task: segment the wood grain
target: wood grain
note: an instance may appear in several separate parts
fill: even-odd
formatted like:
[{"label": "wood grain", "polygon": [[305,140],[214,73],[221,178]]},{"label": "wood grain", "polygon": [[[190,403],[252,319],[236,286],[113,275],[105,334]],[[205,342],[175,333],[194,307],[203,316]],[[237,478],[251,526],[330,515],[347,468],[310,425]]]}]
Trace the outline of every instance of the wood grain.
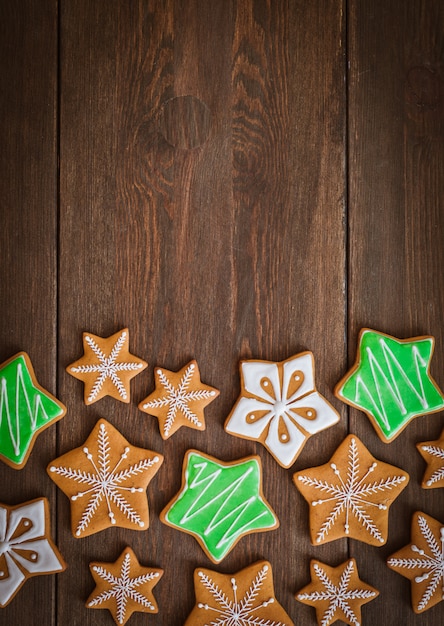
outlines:
[{"label": "wood grain", "polygon": [[[57,2],[49,0],[40,3],[21,0],[12,3],[4,2],[0,4],[0,220],[0,300],[1,306],[0,343],[0,363],[22,350],[29,354],[39,383],[56,395],[57,351],[57,137],[56,130],[57,108]],[[12,505],[43,496],[49,498],[52,515],[53,537],[57,534],[55,511],[56,490],[45,478],[42,469],[56,452],[56,427],[51,427],[37,437],[32,453],[24,470],[15,470],[2,463],[0,471],[0,501]],[[27,582],[27,591],[1,610],[0,622],[7,624],[41,623],[50,625],[55,623],[55,576],[43,576]]]},{"label": "wood grain", "polygon": [[[84,604],[95,585],[87,565],[92,561],[114,561],[129,544],[142,564],[166,571],[154,592],[160,611],[156,617],[134,613],[129,624],[182,625],[194,606],[193,570],[201,566],[230,574],[262,558],[272,561],[276,596],[297,625],[317,624],[314,609],[295,601],[294,594],[308,583],[311,557],[335,566],[354,555],[362,579],[380,590],[380,597],[363,608],[363,624],[442,624],[444,603],[417,617],[410,607],[409,582],[387,568],[384,559],[409,541],[410,516],[417,508],[442,519],[443,490],[422,490],[419,485],[425,465],[413,444],[439,436],[443,413],[415,420],[393,444],[382,444],[364,414],[348,408],[333,397],[333,387],[354,360],[358,330],[365,325],[402,337],[431,333],[437,338],[431,373],[443,388],[444,340],[442,328],[444,214],[440,203],[444,187],[443,44],[444,12],[438,0],[384,1],[227,0],[74,0],[32,2],[1,3],[0,183],[2,264],[0,350],[5,359],[19,349],[28,349],[41,382],[69,407],[65,419],[42,435],[24,471],[0,467],[1,498],[10,504],[41,495],[50,497],[57,543],[69,566],[62,575],[35,578],[0,615],[0,623],[83,626],[113,623],[108,611],[89,611]],[[166,461],[148,487],[151,528],[143,532],[112,528],[82,539],[71,537],[69,500],[53,486],[44,469],[51,459],[83,443],[100,417],[109,420],[134,445],[162,452]],[[307,504],[292,483],[292,472],[327,462],[348,431],[356,433],[376,457],[408,470],[412,481],[390,510],[389,542],[380,549],[344,539],[314,547],[309,541]],[[219,566],[212,566],[193,537],[161,524],[159,513],[179,489],[184,453],[192,447],[226,461],[257,453],[262,459],[265,496],[279,516],[280,529],[243,538]],[[251,358],[281,361],[305,349],[314,352],[317,388],[341,413],[341,423],[311,438],[290,470],[282,469],[260,444],[227,435],[222,426],[239,393],[239,360]],[[82,383],[69,375],[64,368],[82,355],[82,331],[108,336],[128,326],[131,352],[150,363],[131,383],[130,404],[107,398],[85,407]],[[179,370],[195,357],[204,382],[219,389],[221,395],[205,409],[206,431],[183,428],[164,442],[156,420],[136,407],[154,389],[154,367]]]},{"label": "wood grain", "polygon": [[[444,383],[443,370],[444,361],[442,319],[444,299],[439,268],[443,262],[444,218],[440,198],[444,189],[443,127],[443,60],[439,52],[443,43],[444,10],[440,2],[415,2],[398,4],[354,2],[350,4],[349,25],[350,38],[349,123],[349,226],[350,230],[349,297],[349,359],[354,362],[358,330],[365,325],[402,338],[432,334],[436,339],[436,348],[431,364],[431,372],[441,389]],[[376,552],[360,543],[351,542],[351,553],[361,565],[363,577],[378,588],[383,581],[384,595],[366,607],[365,615],[368,623],[377,623],[385,596],[398,599],[392,604],[393,620],[403,624],[440,624],[444,616],[442,603],[418,616],[411,611],[410,582],[392,571],[387,575],[385,559],[410,541],[410,525],[413,512],[419,510],[443,520],[444,500],[442,489],[423,490],[420,486],[425,465],[415,447],[417,442],[438,438],[443,426],[442,413],[416,419],[390,444],[381,443],[362,412],[352,410],[350,420],[351,430],[364,440],[377,458],[401,467],[410,473],[410,483],[390,512],[389,541]]]}]

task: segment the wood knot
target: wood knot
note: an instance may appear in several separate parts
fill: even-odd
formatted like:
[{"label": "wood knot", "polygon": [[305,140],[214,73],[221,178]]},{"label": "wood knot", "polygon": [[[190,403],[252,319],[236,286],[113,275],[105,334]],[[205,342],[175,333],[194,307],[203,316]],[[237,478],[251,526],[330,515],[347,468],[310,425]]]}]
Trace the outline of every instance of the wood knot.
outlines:
[{"label": "wood knot", "polygon": [[209,110],[205,103],[192,95],[175,97],[165,102],[160,111],[159,118],[159,127],[160,131],[168,143],[176,148],[185,149],[192,149],[197,147],[205,142],[209,134],[211,122],[211,115]]},{"label": "wood knot", "polygon": [[441,82],[438,73],[431,68],[423,66],[415,66],[408,71],[406,79],[406,99],[408,103],[415,106],[423,111],[428,110],[435,110],[439,105],[441,98]]}]

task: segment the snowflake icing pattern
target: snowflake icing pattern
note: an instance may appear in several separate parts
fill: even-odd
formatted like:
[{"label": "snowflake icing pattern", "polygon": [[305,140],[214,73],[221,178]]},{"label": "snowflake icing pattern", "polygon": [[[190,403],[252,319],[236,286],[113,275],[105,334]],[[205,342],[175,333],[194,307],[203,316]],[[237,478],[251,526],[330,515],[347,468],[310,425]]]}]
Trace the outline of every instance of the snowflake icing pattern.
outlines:
[{"label": "snowflake icing pattern", "polygon": [[391,556],[387,561],[388,565],[404,576],[412,580],[413,609],[418,613],[430,608],[444,598],[444,526],[432,518],[420,512],[414,516],[414,521],[419,529],[419,540],[417,535],[417,543],[412,544]]},{"label": "snowflake icing pattern", "polygon": [[197,604],[198,609],[206,611],[210,614],[215,614],[216,621],[211,621],[209,626],[286,626],[282,621],[277,622],[269,619],[261,619],[261,611],[275,602],[275,597],[268,597],[264,600],[260,600],[261,589],[270,571],[269,565],[265,564],[259,571],[243,597],[239,598],[237,592],[238,588],[235,576],[230,579],[231,587],[233,594],[233,600],[229,599],[222,589],[203,571],[198,571],[198,576],[202,585],[212,596],[212,604],[199,602]]},{"label": "snowflake icing pattern", "polygon": [[417,448],[421,455],[428,464],[428,466],[422,484],[422,488],[439,488],[444,486],[444,429],[441,434],[440,439],[433,441],[424,442],[417,444]]},{"label": "snowflake icing pattern", "polygon": [[[342,450],[348,447],[347,460],[344,468],[333,462],[312,470],[312,476],[305,471],[294,474],[295,484],[314,509],[322,506],[327,518],[321,523],[314,542],[319,543],[335,539],[345,535],[375,545],[382,545],[387,539],[387,522],[388,510],[391,503],[408,483],[408,474],[397,468],[374,459],[362,443],[355,436],[349,435],[332,458],[341,457]],[[322,477],[327,467],[334,472],[335,479],[330,482],[313,474],[318,472]],[[333,537],[328,536],[339,520],[343,520],[343,534],[337,527]],[[313,499],[314,495],[319,492],[327,496],[323,498]],[[362,535],[363,528],[371,535],[365,540]],[[369,478],[374,472],[378,474],[377,479],[372,482]],[[390,470],[397,470],[398,474],[393,476],[389,475]],[[364,472],[360,471],[362,458],[364,458]],[[391,492],[390,496],[384,492]]]},{"label": "snowflake icing pattern", "polygon": [[426,482],[427,486],[431,486],[435,483],[440,481],[444,479],[444,448],[436,446],[423,446],[422,450],[425,452],[438,459],[442,462],[441,466],[434,472]]},{"label": "snowflake icing pattern", "polygon": [[[98,344],[98,338],[91,334],[84,333],[84,342],[98,362],[92,363],[84,357],[68,367],[68,372],[76,377],[85,380],[93,380],[85,395],[85,402],[89,404],[93,403],[104,395],[104,385],[107,380],[111,381],[119,399],[125,402],[129,402],[129,392],[127,386],[122,378],[122,372],[127,380],[134,376],[146,367],[146,363],[142,360],[129,354],[126,347],[128,342],[128,330],[124,329],[109,339],[115,339],[108,356]],[[126,361],[118,360],[124,354]]]},{"label": "snowflake icing pattern", "polygon": [[[158,582],[163,572],[157,569],[149,570],[139,566],[137,558],[131,549],[127,548],[115,564],[95,563],[90,565],[91,572],[98,583],[98,589],[105,586],[99,593],[93,592],[87,602],[87,608],[110,608],[110,604],[114,599],[113,615],[117,624],[121,625],[125,624],[133,612],[139,610],[143,612],[157,613],[158,609],[155,603],[150,600],[152,587]],[[138,572],[144,571],[135,577],[131,576],[131,564],[137,567]],[[122,561],[117,576],[113,571]],[[103,567],[107,564],[111,567]]]},{"label": "snowflake icing pattern", "polygon": [[[139,494],[144,492],[151,477],[157,470],[163,459],[158,455],[138,459],[134,464],[130,464],[124,469],[119,469],[122,463],[127,460],[131,450],[131,446],[125,446],[114,466],[110,467],[111,446],[109,432],[114,431],[118,434],[121,441],[125,441],[118,431],[104,420],[100,420],[98,424],[85,443],[97,437],[97,454],[95,459],[87,445],[57,459],[49,468],[50,475],[56,483],[56,477],[69,480],[75,485],[85,485],[86,489],[71,494],[72,487],[62,488],[70,497],[72,503],[85,499],[86,503],[74,533],[76,537],[97,532],[93,529],[89,529],[90,523],[101,507],[106,506],[110,526],[117,524],[116,517],[117,511],[131,525],[137,526],[141,529],[145,528],[146,523],[130,501],[132,494]],[[72,454],[80,453],[88,460],[92,471],[86,471],[80,468],[65,466],[63,461]],[[139,479],[143,486],[135,485],[135,481],[140,475],[144,477]],[[132,449],[150,455],[150,451],[134,448]],[[56,462],[63,463],[57,466]]]},{"label": "snowflake icing pattern", "polygon": [[[349,624],[356,626],[360,626],[360,607],[358,615],[352,605],[358,601],[358,608],[362,604],[368,602],[373,599],[378,595],[377,591],[369,586],[365,585],[366,588],[351,588],[351,577],[355,577],[354,584],[357,580],[356,561],[352,559],[344,564],[345,566],[337,584],[334,581],[328,574],[319,562],[312,563],[313,579],[322,583],[323,589],[322,591],[305,592],[297,594],[296,598],[301,602],[316,606],[318,603],[322,603],[325,608],[320,622],[320,626],[327,626],[337,619],[341,619],[343,615],[336,615],[341,611]],[[339,566],[336,570],[344,566]]]},{"label": "snowflake icing pattern", "polygon": [[166,439],[172,434],[171,430],[179,413],[184,416],[189,423],[198,429],[203,429],[203,423],[192,409],[190,405],[197,402],[203,403],[205,405],[215,398],[218,393],[216,389],[208,388],[189,389],[190,384],[195,373],[199,376],[195,361],[187,365],[178,385],[174,385],[165,374],[165,371],[159,368],[155,372],[162,391],[159,397],[154,397],[156,393],[152,394],[145,401],[141,403],[141,408],[145,411],[150,412],[153,408],[158,414],[158,409],[162,409],[167,408],[167,412],[163,426],[162,436]]}]

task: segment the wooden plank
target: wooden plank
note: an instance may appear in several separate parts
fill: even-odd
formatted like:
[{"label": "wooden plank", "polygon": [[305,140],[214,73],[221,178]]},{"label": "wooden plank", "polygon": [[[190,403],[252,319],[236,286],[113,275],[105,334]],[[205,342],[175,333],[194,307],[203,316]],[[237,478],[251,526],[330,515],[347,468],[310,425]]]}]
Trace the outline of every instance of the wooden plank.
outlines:
[{"label": "wooden plank", "polygon": [[[57,101],[57,1],[37,2],[20,0],[16,2],[2,2],[0,8],[0,211],[1,218],[0,239],[0,308],[1,312],[0,339],[0,363],[22,350],[29,354],[39,383],[51,392],[56,394],[57,350],[57,139],[56,131]],[[57,532],[55,526],[55,506],[56,490],[47,479],[44,468],[56,451],[56,426],[39,435],[26,466],[19,471],[0,463],[0,501],[11,505],[44,496],[50,500],[54,538]],[[17,598],[1,611],[0,622],[7,624],[22,624],[29,623],[54,624],[56,576],[39,576],[27,582]]]},{"label": "wooden plank", "polygon": [[[87,567],[90,560],[115,560],[125,545],[130,544],[143,562],[164,568],[165,575],[154,591],[161,610],[157,623],[182,624],[195,602],[191,575],[196,566],[210,566],[194,539],[160,524],[158,514],[179,487],[183,453],[192,446],[228,461],[257,451],[263,460],[266,494],[280,517],[281,529],[244,539],[217,569],[230,573],[264,556],[274,562],[277,596],[291,615],[313,616],[292,597],[308,578],[309,549],[305,505],[291,483],[291,472],[282,470],[260,446],[224,434],[222,424],[239,392],[238,360],[250,357],[280,360],[306,348],[315,353],[319,389],[331,400],[331,388],[345,365],[344,248],[344,17],[340,2],[331,2],[321,9],[307,2],[170,2],[127,3],[90,2],[63,3],[61,19],[61,85],[60,362],[66,365],[81,355],[81,332],[87,330],[104,337],[128,325],[132,352],[149,361],[149,368],[134,381],[130,406],[107,398],[89,407],[83,406],[81,383],[64,374],[60,384],[73,418],[60,429],[60,453],[82,443],[99,416],[110,420],[133,443],[164,453],[166,462],[148,490],[151,507],[151,525],[147,534],[111,529],[80,541],[70,536],[68,501],[60,497],[59,534],[71,568],[59,586],[58,615],[61,624],[109,623],[107,612],[86,610],[82,604],[94,586]],[[221,389],[221,397],[207,409],[207,430],[202,433],[183,428],[166,442],[161,441],[156,420],[139,413],[136,404],[152,390],[154,365],[177,370],[193,357],[198,360],[203,380]],[[346,422],[309,442],[295,469],[317,462],[320,452],[334,449],[346,429]],[[345,541],[318,550],[326,558],[340,558],[346,551]],[[142,623],[143,616],[134,614],[134,624]]]},{"label": "wooden plank", "polygon": [[[443,262],[444,216],[441,204],[444,181],[443,139],[444,135],[442,64],[444,13],[442,2],[368,2],[353,0],[349,4],[350,61],[349,102],[350,143],[349,156],[350,195],[349,208],[350,248],[349,283],[349,360],[354,361],[359,328],[366,326],[403,338],[426,334],[436,336],[436,347],[430,372],[443,389],[444,342],[442,320],[444,298],[442,266]],[[443,521],[443,495],[441,489],[425,490],[419,486],[426,466],[415,448],[415,443],[437,438],[443,427],[442,414],[418,418],[390,445],[380,442],[366,417],[358,411],[351,411],[351,428],[366,444],[377,458],[401,467],[410,473],[410,483],[390,512],[389,539],[386,545],[377,550],[351,541],[351,552],[358,560],[363,578],[381,590],[381,598],[365,607],[365,623],[377,623],[384,606],[384,623],[441,625],[444,616],[442,603],[418,616],[412,612],[409,581],[386,568],[385,559],[410,541],[410,520],[414,511],[421,510]]]}]

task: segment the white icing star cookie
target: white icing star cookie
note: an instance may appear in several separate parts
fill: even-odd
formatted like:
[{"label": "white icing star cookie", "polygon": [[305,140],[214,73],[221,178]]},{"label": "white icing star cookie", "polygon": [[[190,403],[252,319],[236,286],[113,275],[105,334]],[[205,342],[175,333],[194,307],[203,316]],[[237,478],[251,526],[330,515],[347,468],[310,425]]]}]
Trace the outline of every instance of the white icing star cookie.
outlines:
[{"label": "white icing star cookie", "polygon": [[293,464],[300,453],[306,441],[310,436],[338,423],[339,415],[329,402],[316,390],[314,380],[314,359],[311,352],[304,352],[281,362],[274,362],[255,360],[241,362],[240,368],[241,382],[241,393],[225,423],[225,431],[238,437],[260,441],[282,467],[287,468]]}]

